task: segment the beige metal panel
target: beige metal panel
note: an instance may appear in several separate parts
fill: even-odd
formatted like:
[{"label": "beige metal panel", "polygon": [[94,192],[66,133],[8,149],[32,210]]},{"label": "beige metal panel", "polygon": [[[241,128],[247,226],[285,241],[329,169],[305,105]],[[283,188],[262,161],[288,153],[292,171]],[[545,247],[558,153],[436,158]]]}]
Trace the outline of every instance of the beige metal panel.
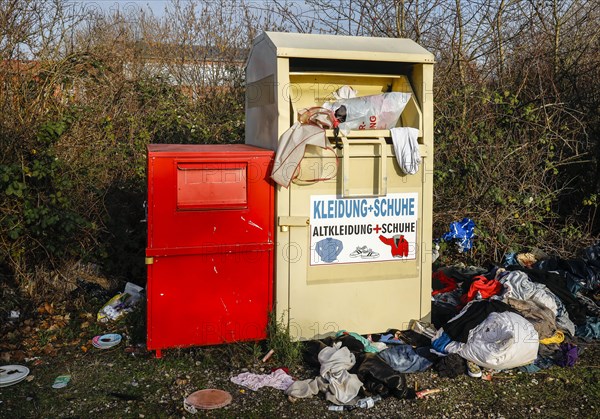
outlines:
[{"label": "beige metal panel", "polygon": [[421,313],[420,317],[426,321],[429,321],[431,317],[431,300],[430,296],[431,284],[432,256],[431,252],[432,248],[433,201],[434,162],[433,139],[434,122],[433,115],[434,110],[433,103],[433,65],[421,65],[419,73],[420,77],[415,77],[415,83],[420,85],[421,98],[423,118],[423,142],[428,148],[428,154],[427,158],[423,159],[422,202],[423,216],[422,247],[422,272]]},{"label": "beige metal panel", "polygon": [[[421,319],[422,299],[421,272],[422,266],[421,253],[417,252],[416,260],[405,260],[321,266],[310,266],[311,251],[308,226],[290,227],[290,240],[301,252],[291,264],[289,283],[289,304],[290,330],[292,335],[300,339],[312,339],[327,331],[343,329],[364,333],[381,332],[391,327],[400,328],[412,318]],[[332,180],[304,186],[292,185],[290,189],[291,203],[290,208],[293,215],[305,220],[310,211],[310,195],[330,195],[341,188],[340,177]],[[423,170],[412,176],[403,175],[393,155],[388,158],[389,193],[399,193],[416,192],[420,194],[423,178]],[[352,157],[352,164],[356,171],[366,175],[358,178],[352,183],[352,189],[366,191],[375,189],[374,176],[366,176],[376,171],[376,160],[372,156]],[[336,165],[333,157],[311,157],[307,154],[301,165],[301,173],[313,173],[318,166]],[[417,243],[422,242],[422,214],[418,219]]]},{"label": "beige metal panel", "polygon": [[[311,265],[309,228],[305,221],[309,219],[311,195],[342,195],[344,150],[337,150],[337,160],[332,151],[309,146],[301,166],[300,179],[332,177],[337,174],[332,180],[315,183],[298,180],[287,189],[278,186],[276,190],[276,208],[277,222],[275,268],[275,300],[277,317],[289,323],[293,336],[306,339],[343,328],[361,333],[375,332],[390,327],[403,328],[411,318],[426,319],[430,315],[431,245],[433,158],[433,104],[431,92],[433,55],[409,40],[270,33],[264,33],[256,39],[247,64],[246,78],[248,92],[259,92],[258,97],[248,98],[246,106],[246,143],[276,150],[279,136],[295,122],[297,110],[303,107],[321,105],[325,97],[342,85],[349,84],[359,91],[359,95],[377,94],[388,90],[403,91],[409,86],[414,98],[405,108],[399,125],[419,128],[419,148],[423,157],[421,168],[417,174],[407,177],[400,172],[387,130],[367,133],[373,138],[385,137],[388,143],[382,148],[374,144],[357,144],[353,138],[361,138],[366,134],[355,131],[348,134],[348,145],[351,149],[350,168],[346,185],[351,193],[370,195],[380,194],[381,168],[386,165],[387,193],[418,193],[418,211],[415,258],[411,260],[323,265]],[[343,60],[364,60],[366,74],[346,73]],[[324,61],[328,71],[300,71],[300,61],[289,58],[309,58],[307,68],[320,68]],[[385,68],[387,73],[378,75],[378,68]],[[290,72],[290,61],[294,61],[294,71]],[[387,156],[383,166],[381,159],[382,155]],[[400,74],[386,74],[397,70]]]},{"label": "beige metal panel", "polygon": [[363,37],[329,35],[265,32],[258,38],[257,42],[268,40],[276,51],[279,57],[316,58],[339,60],[384,61],[417,63],[434,62],[434,55],[410,39]]}]

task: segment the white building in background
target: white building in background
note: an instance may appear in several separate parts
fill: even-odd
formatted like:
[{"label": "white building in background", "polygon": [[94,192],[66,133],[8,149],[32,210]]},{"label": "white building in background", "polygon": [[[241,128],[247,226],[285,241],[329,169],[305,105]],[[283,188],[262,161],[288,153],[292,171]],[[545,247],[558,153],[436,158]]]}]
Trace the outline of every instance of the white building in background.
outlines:
[{"label": "white building in background", "polygon": [[178,86],[189,98],[195,98],[202,95],[208,89],[220,88],[225,89],[242,85],[244,80],[244,66],[248,51],[239,49],[198,46],[163,44],[151,44],[144,42],[136,42],[133,46],[132,58],[124,64],[123,70],[126,77],[132,79],[142,76],[160,77],[173,86]]}]

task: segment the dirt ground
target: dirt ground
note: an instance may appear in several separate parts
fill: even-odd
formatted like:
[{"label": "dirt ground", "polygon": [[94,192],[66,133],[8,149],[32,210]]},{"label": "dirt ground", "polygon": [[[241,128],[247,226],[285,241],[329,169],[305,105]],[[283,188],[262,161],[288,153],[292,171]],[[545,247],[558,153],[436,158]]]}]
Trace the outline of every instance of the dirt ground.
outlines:
[{"label": "dirt ground", "polygon": [[[254,391],[233,384],[229,378],[244,371],[263,373],[280,366],[275,355],[264,365],[260,360],[265,351],[265,345],[244,343],[211,347],[164,351],[163,359],[157,359],[139,348],[127,346],[126,338],[119,346],[103,351],[90,346],[84,351],[81,346],[63,347],[54,353],[15,363],[26,364],[31,371],[31,380],[0,389],[0,418],[78,418],[101,417],[121,418],[258,417],[300,418],[317,417],[428,417],[445,418],[478,417],[510,418],[515,417],[600,417],[600,344],[581,342],[582,354],[574,368],[553,367],[535,374],[521,373],[514,370],[494,375],[492,381],[470,378],[467,374],[454,379],[442,378],[432,371],[407,375],[408,382],[419,389],[441,389],[440,393],[418,400],[385,399],[370,409],[358,409],[348,412],[328,412],[328,402],[318,397],[290,402],[281,391],[269,387]],[[183,410],[183,399],[195,390],[213,388],[229,391],[233,398],[232,403],[226,407],[193,415]],[[64,389],[52,389],[56,376],[70,374],[72,379]],[[311,372],[300,365],[289,369],[296,378],[311,378]]]}]

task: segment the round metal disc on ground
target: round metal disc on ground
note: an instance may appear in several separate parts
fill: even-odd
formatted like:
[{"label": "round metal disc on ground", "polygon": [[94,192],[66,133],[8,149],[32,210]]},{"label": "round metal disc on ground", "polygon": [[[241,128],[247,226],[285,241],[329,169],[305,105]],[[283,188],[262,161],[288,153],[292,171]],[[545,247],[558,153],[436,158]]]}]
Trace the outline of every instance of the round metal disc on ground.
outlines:
[{"label": "round metal disc on ground", "polygon": [[225,391],[216,389],[203,389],[195,392],[189,395],[185,400],[189,404],[199,409],[214,409],[223,407],[231,403],[232,399],[231,394]]},{"label": "round metal disc on ground", "polygon": [[22,381],[26,378],[30,371],[27,367],[20,365],[5,365],[0,367],[0,387],[5,387],[16,384]]}]

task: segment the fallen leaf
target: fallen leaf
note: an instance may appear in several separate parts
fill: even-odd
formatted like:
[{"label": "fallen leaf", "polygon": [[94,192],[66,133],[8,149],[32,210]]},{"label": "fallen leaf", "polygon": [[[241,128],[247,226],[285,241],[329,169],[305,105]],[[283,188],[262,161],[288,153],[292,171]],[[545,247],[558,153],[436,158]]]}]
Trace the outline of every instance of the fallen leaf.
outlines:
[{"label": "fallen leaf", "polygon": [[87,346],[83,345],[82,347],[81,345],[81,350],[85,353],[87,352],[89,348]]},{"label": "fallen leaf", "polygon": [[177,378],[175,382],[176,385],[178,386],[182,386],[188,383],[188,380],[186,379],[181,378]]},{"label": "fallen leaf", "polygon": [[49,314],[53,314],[54,313],[54,309],[53,304],[50,304],[47,302],[44,303],[44,307],[45,311]]}]

